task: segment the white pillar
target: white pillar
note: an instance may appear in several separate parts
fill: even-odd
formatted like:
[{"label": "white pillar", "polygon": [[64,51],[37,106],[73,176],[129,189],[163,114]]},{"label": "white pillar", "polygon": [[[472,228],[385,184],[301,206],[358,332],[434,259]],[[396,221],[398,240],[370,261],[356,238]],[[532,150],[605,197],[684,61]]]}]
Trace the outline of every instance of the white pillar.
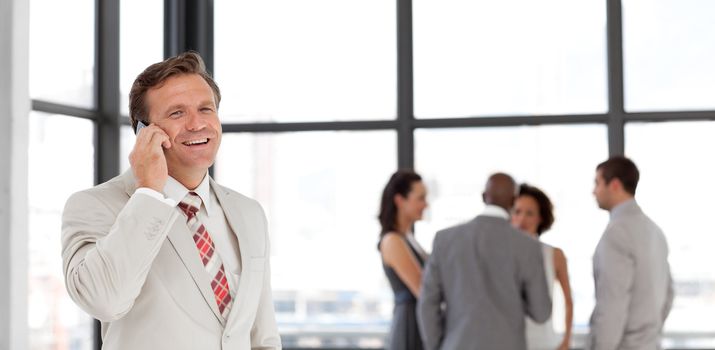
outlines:
[{"label": "white pillar", "polygon": [[28,121],[30,108],[28,63],[29,45],[29,0],[0,0],[0,350],[28,350],[27,300],[28,250],[27,244],[28,226],[27,222],[28,214],[27,184],[28,166]]}]

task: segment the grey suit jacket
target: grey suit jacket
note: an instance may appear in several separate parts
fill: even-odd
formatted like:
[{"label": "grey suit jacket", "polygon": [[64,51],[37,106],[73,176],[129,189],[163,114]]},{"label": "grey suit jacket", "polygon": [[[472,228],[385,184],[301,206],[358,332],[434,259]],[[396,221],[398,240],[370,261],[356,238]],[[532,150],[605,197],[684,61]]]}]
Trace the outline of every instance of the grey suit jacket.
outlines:
[{"label": "grey suit jacket", "polygon": [[265,215],[257,202],[210,181],[211,186],[239,243],[242,266],[240,282],[229,316],[226,321],[220,316],[210,284],[211,279],[200,261],[198,252],[184,218],[179,211],[145,194],[134,194],[136,186],[132,173],[128,171],[104,184],[76,193],[67,201],[62,220],[62,253],[66,286],[70,296],[82,309],[102,322],[103,349],[113,350],[198,349],[280,349],[281,345],[275,321],[270,282],[269,246]]},{"label": "grey suit jacket", "polygon": [[433,250],[424,273],[421,295],[418,301],[418,321],[426,349],[506,349],[515,350],[526,349],[525,330],[525,314],[539,322],[544,322],[551,316],[552,305],[547,287],[540,243],[514,228],[503,218],[482,215],[469,222],[438,232],[433,243]]},{"label": "grey suit jacket", "polygon": [[664,235],[660,228],[642,212],[635,200],[629,200],[612,209],[610,221],[596,249],[593,259],[593,264],[596,295],[596,304],[591,317],[591,330],[588,349],[659,349],[662,327],[671,307],[674,295],[668,259],[668,246]]}]

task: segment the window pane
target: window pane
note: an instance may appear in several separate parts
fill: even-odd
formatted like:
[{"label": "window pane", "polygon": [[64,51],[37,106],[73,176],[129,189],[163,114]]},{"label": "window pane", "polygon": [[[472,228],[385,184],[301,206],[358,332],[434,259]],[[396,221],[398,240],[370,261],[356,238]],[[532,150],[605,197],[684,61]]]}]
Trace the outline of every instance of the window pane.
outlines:
[{"label": "window pane", "polygon": [[[430,248],[435,233],[439,230],[471,219],[480,213],[483,208],[481,196],[487,178],[491,173],[502,171],[511,174],[517,182],[527,182],[544,190],[554,203],[556,220],[551,230],[542,237],[544,241],[563,249],[568,259],[574,304],[574,333],[587,332],[588,322],[594,303],[591,257],[608,219],[607,213],[599,209],[592,195],[595,167],[607,157],[607,134],[605,125],[581,125],[577,126],[558,126],[423,130],[416,131],[416,165],[426,182],[430,198],[430,212],[426,219],[416,224],[417,240]],[[555,288],[554,299],[554,325],[557,331],[564,331],[562,294]]]},{"label": "window pane", "polygon": [[390,130],[369,132],[315,132],[272,134],[225,134],[216,167],[216,177],[219,182],[258,200],[266,208],[272,245],[272,280],[278,323],[285,347],[306,346],[352,346],[381,347],[388,328],[392,312],[392,296],[381,266],[377,245],[379,230],[377,216],[382,188],[396,167],[396,134]]},{"label": "window pane", "polygon": [[628,111],[691,110],[714,109],[715,103],[712,93],[715,88],[715,67],[712,63],[715,59],[715,22],[712,17],[715,12],[715,2],[710,0],[657,1],[625,0],[623,4],[624,32],[624,56],[625,106]]},{"label": "window pane", "polygon": [[281,0],[249,1],[215,0],[215,76],[222,90],[221,117],[224,122],[275,122],[393,119],[396,114],[396,36],[395,3],[381,0],[354,0],[350,1],[316,0],[303,1]]},{"label": "window pane", "polygon": [[551,0],[541,1],[519,0],[493,1],[418,1],[414,3],[414,37],[415,113],[418,117],[433,118],[504,115],[604,113],[607,109],[606,84],[605,18],[605,1],[589,0]]},{"label": "window pane", "polygon": [[[29,165],[28,193],[29,199],[29,283],[28,314],[30,349],[36,350],[65,349],[92,349],[93,320],[75,305],[66,292],[62,270],[61,247],[61,214],[68,197],[74,192],[93,186],[94,166],[93,125],[91,121],[63,116],[32,112],[30,116]],[[48,174],[52,174],[52,181],[48,181]]]},{"label": "window pane", "polygon": [[128,97],[131,86],[135,79],[146,67],[163,59],[163,19],[164,15],[163,0],[122,0],[120,4],[120,83],[122,114],[128,115],[129,111],[128,106],[129,102]]},{"label": "window pane", "polygon": [[30,98],[88,108],[95,107],[94,95],[95,21],[95,0],[79,0],[70,2],[46,0],[30,0]]},{"label": "window pane", "polygon": [[664,327],[668,332],[715,333],[715,274],[712,250],[715,243],[712,227],[712,200],[715,196],[712,180],[715,176],[715,164],[710,160],[715,141],[712,137],[715,132],[715,122],[672,122],[668,123],[628,123],[625,130],[626,142],[626,154],[635,161],[640,171],[640,180],[637,193],[638,201],[645,211],[665,232],[670,250],[669,260],[675,284],[676,296],[673,308]]}]

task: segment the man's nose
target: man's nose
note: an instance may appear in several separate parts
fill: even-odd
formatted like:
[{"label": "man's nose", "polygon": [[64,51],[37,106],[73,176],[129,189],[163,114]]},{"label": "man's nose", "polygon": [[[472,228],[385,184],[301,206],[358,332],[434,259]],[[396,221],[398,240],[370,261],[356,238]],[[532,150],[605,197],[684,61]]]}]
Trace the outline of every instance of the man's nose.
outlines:
[{"label": "man's nose", "polygon": [[205,127],[206,123],[203,117],[196,111],[192,111],[188,113],[186,120],[186,129],[191,131],[195,131],[203,129]]}]

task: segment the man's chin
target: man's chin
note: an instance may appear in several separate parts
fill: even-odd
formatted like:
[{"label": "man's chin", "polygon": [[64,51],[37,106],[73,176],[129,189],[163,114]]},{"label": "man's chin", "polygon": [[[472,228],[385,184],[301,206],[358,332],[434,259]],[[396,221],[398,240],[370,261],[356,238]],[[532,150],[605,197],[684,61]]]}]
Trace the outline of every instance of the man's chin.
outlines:
[{"label": "man's chin", "polygon": [[171,162],[168,162],[169,173],[184,173],[189,172],[193,173],[206,172],[214,163],[216,159],[196,159],[194,160],[188,160],[180,162],[177,162],[175,166],[172,166]]}]

